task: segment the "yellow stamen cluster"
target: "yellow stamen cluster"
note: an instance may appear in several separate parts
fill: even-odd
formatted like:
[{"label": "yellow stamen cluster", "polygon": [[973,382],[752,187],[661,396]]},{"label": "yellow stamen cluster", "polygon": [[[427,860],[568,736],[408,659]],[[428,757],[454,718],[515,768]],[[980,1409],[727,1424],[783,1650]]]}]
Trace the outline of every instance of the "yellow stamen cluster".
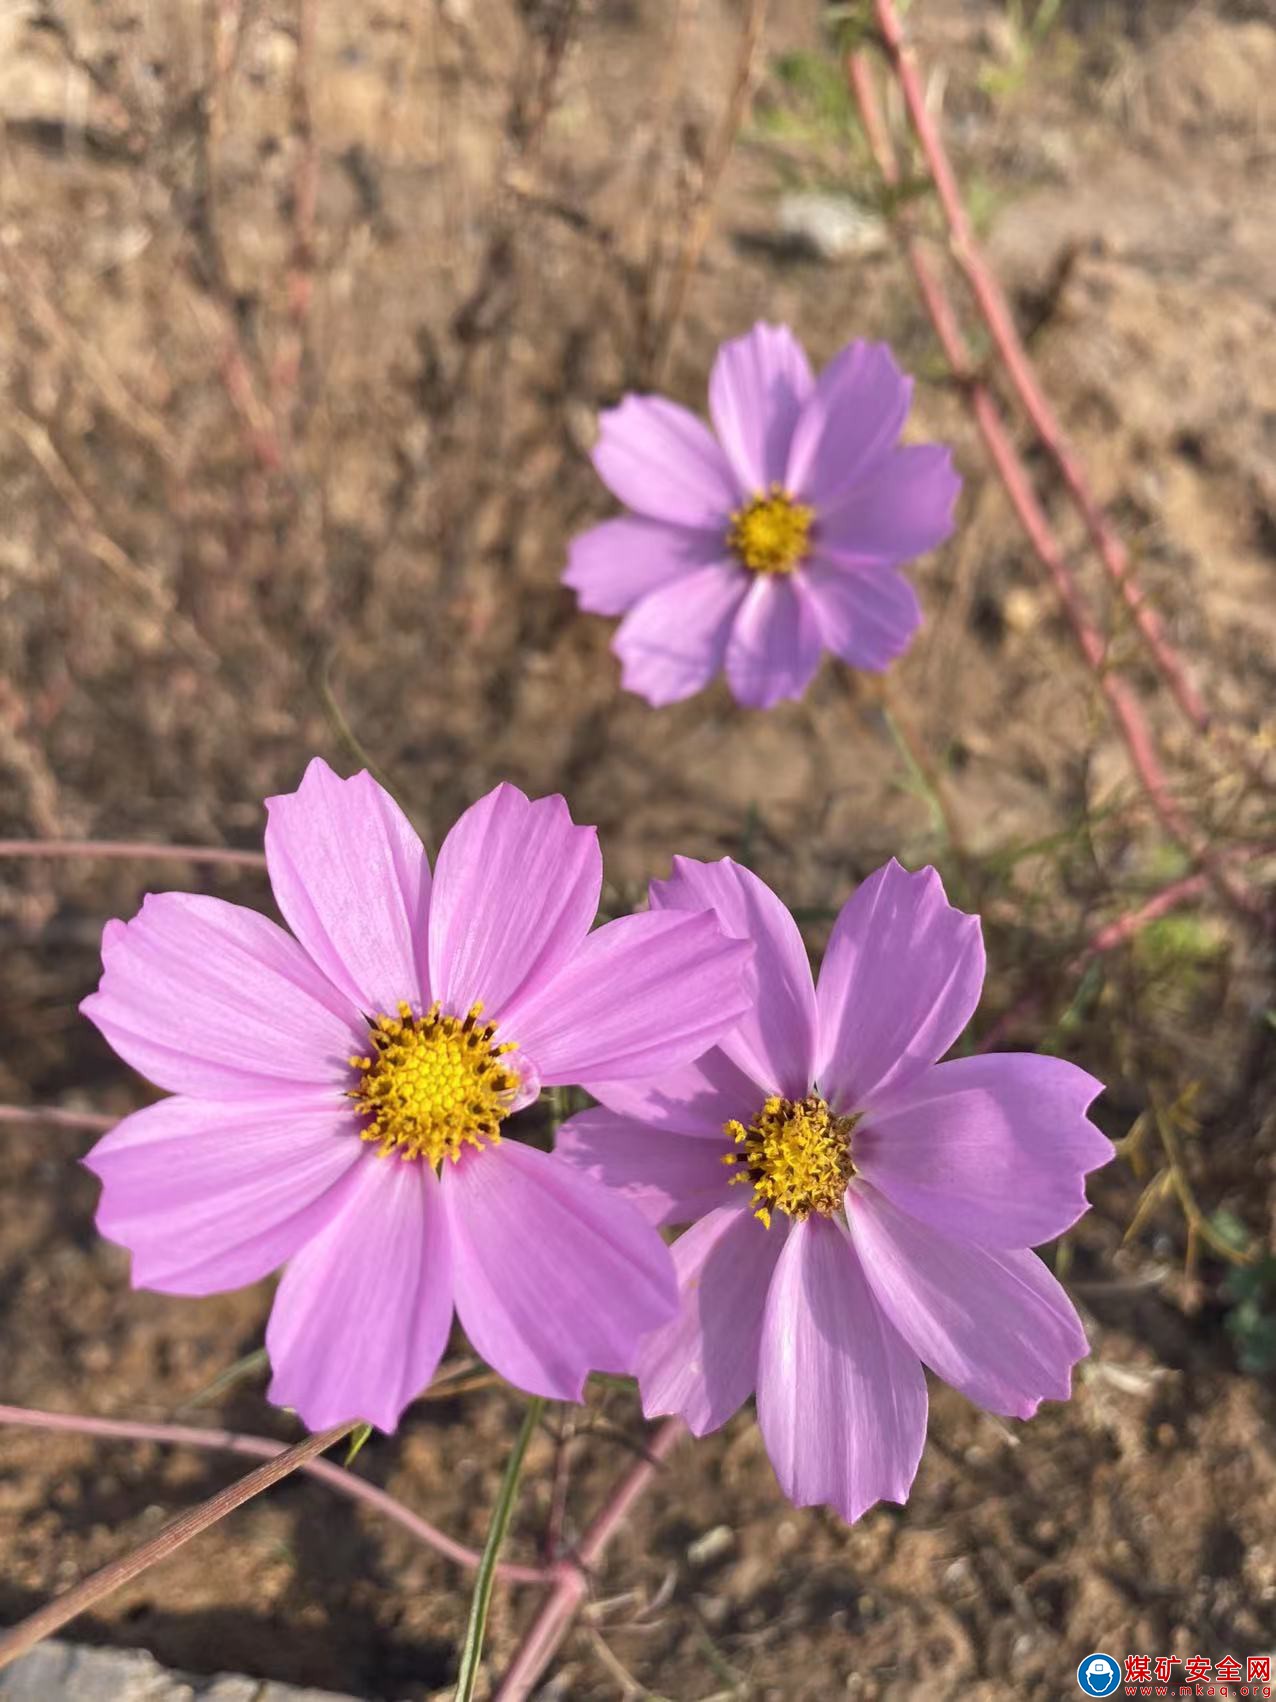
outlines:
[{"label": "yellow stamen cluster", "polygon": [[834,1115],[825,1101],[813,1093],[798,1102],[776,1096],[767,1099],[750,1126],[730,1120],[723,1131],[743,1150],[724,1155],[724,1164],[743,1167],[730,1182],[751,1184],[754,1189],[754,1214],[769,1228],[773,1207],[801,1221],[813,1211],[828,1217],[840,1208],[848,1183],[854,1175],[850,1137],[858,1117]]},{"label": "yellow stamen cluster", "polygon": [[773,484],[768,495],[759,495],[746,505],[733,512],[726,538],[727,545],[747,570],[763,574],[785,574],[793,572],[807,554],[814,513],[810,507],[795,502],[779,484]]},{"label": "yellow stamen cluster", "polygon": [[447,1157],[455,1162],[465,1144],[477,1148],[499,1141],[499,1127],[518,1088],[518,1077],[499,1060],[514,1044],[493,1045],[495,1024],[479,1022],[483,1007],[476,1003],[463,1019],[441,1013],[437,1001],[423,1016],[413,1016],[410,1005],[400,1002],[398,1018],[380,1014],[370,1027],[371,1052],[348,1061],[363,1076],[349,1095],[370,1120],[362,1131],[362,1139],[379,1143],[382,1157],[394,1151],[407,1160],[423,1159],[435,1168]]}]

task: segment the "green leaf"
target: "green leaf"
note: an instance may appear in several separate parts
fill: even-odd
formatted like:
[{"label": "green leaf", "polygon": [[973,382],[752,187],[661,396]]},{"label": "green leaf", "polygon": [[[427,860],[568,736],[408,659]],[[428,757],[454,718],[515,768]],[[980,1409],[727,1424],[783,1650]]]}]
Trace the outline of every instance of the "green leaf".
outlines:
[{"label": "green leaf", "polygon": [[1225,1291],[1230,1298],[1240,1302],[1250,1301],[1259,1302],[1266,1296],[1276,1303],[1276,1257],[1268,1255],[1251,1264],[1232,1266],[1228,1272],[1224,1284]]},{"label": "green leaf", "polygon": [[360,1424],[352,1434],[349,1443],[344,1465],[348,1469],[371,1436],[374,1427],[369,1423],[365,1422]]},{"label": "green leaf", "polygon": [[475,1581],[460,1664],[454,1702],[472,1702],[479,1671],[497,1563],[511,1517],[526,1451],[544,1406],[543,1398],[535,1397],[530,1400],[504,1473]]},{"label": "green leaf", "polygon": [[1224,1208],[1219,1208],[1212,1215],[1209,1220],[1214,1231],[1226,1244],[1238,1252],[1244,1253],[1251,1239],[1243,1224],[1233,1213]]}]

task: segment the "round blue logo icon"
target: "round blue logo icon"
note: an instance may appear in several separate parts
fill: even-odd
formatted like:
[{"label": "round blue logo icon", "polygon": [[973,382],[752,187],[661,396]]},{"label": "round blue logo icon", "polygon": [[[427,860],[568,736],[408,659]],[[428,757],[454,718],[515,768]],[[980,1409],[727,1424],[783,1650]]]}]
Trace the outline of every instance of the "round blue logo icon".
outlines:
[{"label": "round blue logo icon", "polygon": [[1096,1697],[1107,1697],[1116,1690],[1121,1681],[1121,1669],[1119,1663],[1112,1657],[1103,1653],[1093,1653],[1081,1661],[1077,1670],[1077,1681],[1080,1688],[1086,1695]]}]

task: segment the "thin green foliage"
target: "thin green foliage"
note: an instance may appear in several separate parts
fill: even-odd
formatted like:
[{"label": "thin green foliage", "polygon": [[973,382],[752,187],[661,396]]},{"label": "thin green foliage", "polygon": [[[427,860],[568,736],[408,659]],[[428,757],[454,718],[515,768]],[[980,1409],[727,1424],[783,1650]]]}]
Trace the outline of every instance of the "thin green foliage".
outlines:
[{"label": "thin green foliage", "polygon": [[371,1436],[374,1427],[369,1423],[365,1422],[360,1424],[352,1434],[349,1443],[344,1464],[348,1470],[360,1452]]},{"label": "thin green foliage", "polygon": [[209,1404],[226,1391],[251,1378],[269,1364],[267,1350],[263,1347],[246,1354],[218,1375],[175,1410],[176,1417]]},{"label": "thin green foliage", "polygon": [[1032,8],[1023,0],[1009,0],[1007,15],[1009,55],[1005,63],[983,67],[978,76],[979,87],[990,99],[1003,99],[1015,93],[1022,85],[1031,67],[1033,57],[1044,44],[1061,11],[1062,0],[1041,0]]},{"label": "thin green foliage", "polygon": [[461,1657],[454,1702],[472,1702],[478,1677],[497,1563],[511,1518],[526,1452],[544,1407],[543,1398],[533,1397],[529,1402],[502,1479],[475,1581]]},{"label": "thin green foliage", "polygon": [[[1231,1267],[1224,1284],[1224,1293],[1233,1303],[1225,1318],[1225,1327],[1232,1341],[1241,1369],[1253,1375],[1263,1375],[1276,1369],[1276,1256],[1269,1254],[1252,1264]],[[1217,1230],[1222,1213],[1216,1213],[1213,1220]]]}]

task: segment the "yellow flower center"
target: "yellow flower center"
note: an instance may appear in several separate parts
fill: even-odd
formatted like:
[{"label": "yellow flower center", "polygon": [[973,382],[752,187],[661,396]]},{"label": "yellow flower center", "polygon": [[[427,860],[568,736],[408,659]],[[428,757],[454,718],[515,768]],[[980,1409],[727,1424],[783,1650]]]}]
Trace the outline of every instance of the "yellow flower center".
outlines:
[{"label": "yellow flower center", "polygon": [[370,1026],[371,1053],[348,1060],[362,1077],[349,1095],[370,1120],[362,1131],[362,1139],[379,1143],[381,1157],[395,1151],[406,1160],[422,1159],[437,1168],[445,1157],[455,1162],[465,1144],[477,1148],[500,1141],[499,1129],[519,1085],[518,1076],[501,1062],[501,1056],[514,1048],[512,1043],[493,1045],[495,1024],[479,1022],[483,1006],[473,1005],[464,1019],[441,1013],[437,1001],[423,1016],[413,1016],[410,1005],[400,1002],[398,1018],[380,1014]]},{"label": "yellow flower center", "polygon": [[841,1206],[847,1185],[855,1173],[851,1155],[851,1134],[859,1117],[834,1115],[825,1101],[813,1093],[798,1102],[775,1096],[766,1100],[757,1116],[747,1127],[735,1119],[726,1123],[724,1132],[743,1150],[724,1155],[724,1164],[742,1167],[730,1182],[752,1184],[754,1213],[769,1229],[773,1207],[800,1221],[814,1212],[830,1217]]},{"label": "yellow flower center", "polygon": [[793,572],[806,555],[814,512],[810,507],[795,502],[777,483],[766,496],[760,495],[734,512],[726,537],[727,545],[747,569],[761,574],[785,574]]}]

